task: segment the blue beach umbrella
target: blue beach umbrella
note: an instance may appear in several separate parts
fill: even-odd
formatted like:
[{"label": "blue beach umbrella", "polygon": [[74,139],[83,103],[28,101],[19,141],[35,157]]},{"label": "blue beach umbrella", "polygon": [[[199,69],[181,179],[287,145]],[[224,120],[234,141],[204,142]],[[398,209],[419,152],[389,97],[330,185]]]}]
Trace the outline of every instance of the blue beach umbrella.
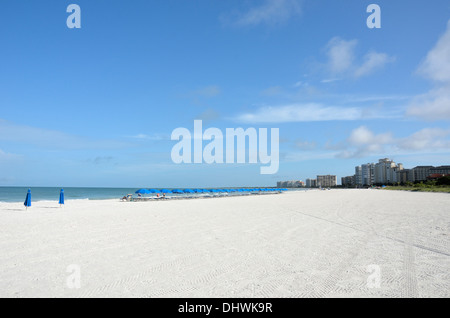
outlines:
[{"label": "blue beach umbrella", "polygon": [[156,189],[149,189],[148,191],[151,193],[161,193],[161,191]]},{"label": "blue beach umbrella", "polygon": [[194,191],[190,189],[184,189],[183,192],[186,193],[194,193]]},{"label": "blue beach umbrella", "polygon": [[174,193],[170,190],[166,189],[159,190],[163,193]]},{"label": "blue beach umbrella", "polygon": [[29,188],[28,190],[24,204],[26,207],[27,208],[31,206],[31,191]]},{"label": "blue beach umbrella", "polygon": [[137,194],[147,194],[151,193],[149,190],[145,189],[140,189],[135,192]]},{"label": "blue beach umbrella", "polygon": [[175,189],[171,191],[174,193],[177,194],[183,194],[183,191],[178,189]]},{"label": "blue beach umbrella", "polygon": [[64,205],[64,189],[61,189],[60,193],[59,202],[60,206],[63,205]]}]

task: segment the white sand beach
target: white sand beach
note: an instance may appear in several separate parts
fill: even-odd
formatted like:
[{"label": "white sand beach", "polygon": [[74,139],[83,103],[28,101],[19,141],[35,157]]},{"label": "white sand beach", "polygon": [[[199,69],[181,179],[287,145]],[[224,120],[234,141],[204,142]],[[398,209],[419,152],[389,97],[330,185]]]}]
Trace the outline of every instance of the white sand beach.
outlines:
[{"label": "white sand beach", "polygon": [[[21,203],[0,203],[0,297],[450,297],[450,195],[442,193],[419,193],[377,190],[335,190],[327,191],[311,190],[306,192],[291,192],[278,195],[256,195],[213,199],[179,200],[160,202],[121,202],[117,200],[91,201],[68,201],[63,209],[56,202],[33,202],[33,206],[26,211]],[[71,264],[80,269],[80,288],[68,288],[67,281],[72,273],[66,271]],[[380,286],[373,285],[373,273],[367,271],[369,265],[377,265],[380,270]]]}]

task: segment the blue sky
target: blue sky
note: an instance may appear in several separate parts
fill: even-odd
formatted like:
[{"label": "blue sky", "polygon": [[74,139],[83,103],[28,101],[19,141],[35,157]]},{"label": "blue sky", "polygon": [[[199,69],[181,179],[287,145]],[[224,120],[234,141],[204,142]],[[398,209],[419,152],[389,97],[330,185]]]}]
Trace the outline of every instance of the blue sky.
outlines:
[{"label": "blue sky", "polygon": [[[321,174],[335,174],[339,177],[353,174],[355,165],[389,157],[409,167],[422,164],[441,165],[450,163],[450,4],[447,0],[424,1],[344,1],[282,0],[244,1],[240,0],[88,1],[44,1],[4,0],[0,6],[0,185],[46,186],[185,187],[274,185],[277,180],[306,179]],[[176,165],[171,161],[170,152],[176,142],[170,140],[171,131],[180,126],[193,130],[193,119],[203,119],[205,128],[280,128],[280,169],[276,175],[261,175],[259,164],[221,165]],[[366,8],[371,2],[381,6],[382,29],[368,29]],[[74,2],[81,7],[81,29],[68,29],[66,7]]]}]

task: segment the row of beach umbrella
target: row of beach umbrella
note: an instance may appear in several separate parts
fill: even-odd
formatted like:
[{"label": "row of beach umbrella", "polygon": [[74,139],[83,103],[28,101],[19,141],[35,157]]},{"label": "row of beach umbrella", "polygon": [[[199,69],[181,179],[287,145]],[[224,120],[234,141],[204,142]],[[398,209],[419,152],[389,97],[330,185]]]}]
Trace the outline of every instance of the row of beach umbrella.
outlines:
[{"label": "row of beach umbrella", "polygon": [[[28,189],[28,190],[24,204],[26,208],[31,207],[31,189]],[[60,205],[64,205],[64,189],[61,189],[59,199],[59,203]]]},{"label": "row of beach umbrella", "polygon": [[188,194],[209,193],[233,193],[238,192],[242,193],[247,192],[278,192],[285,191],[288,189],[272,188],[242,188],[240,189],[182,189],[184,190],[178,189],[140,189],[135,192],[137,194]]}]

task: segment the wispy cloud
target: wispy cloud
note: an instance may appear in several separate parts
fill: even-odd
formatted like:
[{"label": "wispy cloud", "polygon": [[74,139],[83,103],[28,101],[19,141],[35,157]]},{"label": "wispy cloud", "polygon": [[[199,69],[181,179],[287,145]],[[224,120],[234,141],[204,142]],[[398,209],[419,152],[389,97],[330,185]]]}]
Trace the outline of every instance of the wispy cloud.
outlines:
[{"label": "wispy cloud", "polygon": [[450,140],[446,139],[450,134],[450,129],[432,128],[426,128],[417,132],[406,138],[398,140],[398,148],[405,150],[428,150],[432,149],[436,150],[445,150],[450,151]]},{"label": "wispy cloud", "polygon": [[301,14],[301,0],[266,0],[257,7],[253,7],[244,12],[236,12],[233,14],[227,16],[223,16],[222,19],[225,24],[240,27],[255,26],[263,24],[272,26],[286,23],[291,18],[300,14]]},{"label": "wispy cloud", "polygon": [[313,150],[317,148],[317,146],[316,142],[313,142],[301,140],[297,140],[294,142],[294,146],[297,150],[298,149],[306,151],[310,151]]},{"label": "wispy cloud", "polygon": [[433,81],[436,86],[426,94],[421,96],[417,96],[410,104],[407,111],[407,115],[428,120],[450,120],[450,22],[449,20],[446,32],[442,35],[434,47],[428,53],[425,60],[418,68],[418,73]]},{"label": "wispy cloud", "polygon": [[194,119],[202,120],[205,125],[211,122],[220,118],[220,113],[215,110],[211,108],[208,108],[200,114],[195,117]]},{"label": "wispy cloud", "polygon": [[234,117],[235,121],[247,123],[276,123],[299,122],[331,121],[340,120],[355,120],[379,118],[388,117],[386,113],[380,114],[369,112],[366,109],[358,107],[348,107],[326,106],[321,104],[311,103],[306,104],[294,104],[275,107],[269,106],[259,108],[255,112],[242,114]]},{"label": "wispy cloud", "polygon": [[410,103],[406,113],[409,116],[431,121],[436,120],[450,120],[450,84],[446,85],[448,86],[444,86],[434,89],[423,95],[415,97],[411,103]]},{"label": "wispy cloud", "polygon": [[[346,76],[356,78],[366,76],[382,68],[387,64],[395,61],[395,58],[385,53],[380,53],[375,51],[371,51],[360,57],[357,56],[355,50],[357,46],[358,42],[356,39],[350,40],[346,40],[339,37],[333,37],[328,43],[326,47],[326,52],[328,59],[326,66],[327,70],[332,77],[329,79],[324,79],[321,83],[329,83],[341,79],[342,76]],[[341,76],[337,78],[335,76]]]},{"label": "wispy cloud", "polygon": [[221,90],[219,86],[215,85],[209,85],[211,86],[206,86],[193,91],[193,94],[199,97],[204,97],[209,98],[217,96],[221,93]]},{"label": "wispy cloud", "polygon": [[386,65],[386,64],[394,61],[396,59],[384,53],[378,53],[373,51],[368,53],[364,56],[364,60],[363,64],[358,67],[357,68],[354,73],[354,77],[359,77],[367,75],[373,72],[378,69],[380,69]]},{"label": "wispy cloud", "polygon": [[341,78],[330,78],[328,79],[324,79],[319,82],[323,83],[330,83],[342,80]]},{"label": "wispy cloud", "polygon": [[151,135],[140,133],[140,134],[129,136],[131,138],[145,140],[159,141],[160,140],[170,140],[170,138],[168,135],[160,134],[155,134]]},{"label": "wispy cloud", "polygon": [[22,157],[22,156],[15,154],[6,152],[1,149],[0,150],[0,162],[3,161],[16,160]]},{"label": "wispy cloud", "polygon": [[450,19],[447,25],[447,29],[443,35],[439,39],[434,48],[429,51],[424,62],[419,66],[418,72],[422,74],[433,81],[446,83],[450,82]]},{"label": "wispy cloud", "polygon": [[265,96],[275,96],[280,95],[283,91],[283,89],[279,86],[272,86],[262,91],[261,94]]}]

